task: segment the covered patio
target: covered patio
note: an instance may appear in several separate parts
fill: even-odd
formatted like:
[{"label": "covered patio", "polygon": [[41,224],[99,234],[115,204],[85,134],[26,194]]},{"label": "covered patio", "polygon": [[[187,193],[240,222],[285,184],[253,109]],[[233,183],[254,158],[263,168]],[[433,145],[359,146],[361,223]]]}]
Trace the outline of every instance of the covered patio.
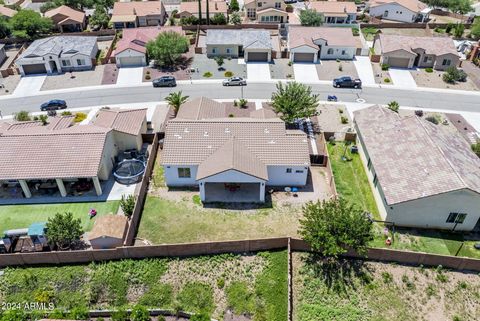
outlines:
[{"label": "covered patio", "polygon": [[232,203],[236,202],[243,203],[248,203],[265,202],[265,183],[261,182],[262,183],[205,183],[200,186],[201,196],[203,191],[203,202],[223,202]]}]

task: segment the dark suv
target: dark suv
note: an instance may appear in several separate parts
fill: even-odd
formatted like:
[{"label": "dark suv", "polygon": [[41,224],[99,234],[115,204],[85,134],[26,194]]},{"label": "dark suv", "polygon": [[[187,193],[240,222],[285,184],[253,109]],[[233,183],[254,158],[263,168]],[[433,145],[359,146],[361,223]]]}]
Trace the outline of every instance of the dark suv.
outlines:
[{"label": "dark suv", "polygon": [[342,76],[344,77],[337,78],[333,80],[333,86],[337,88],[342,88],[340,87],[347,88],[360,88],[362,87],[362,83],[360,79],[354,79],[349,76]]},{"label": "dark suv", "polygon": [[153,87],[172,87],[176,86],[176,79],[172,76],[162,76],[162,77],[155,79],[152,81]]},{"label": "dark suv", "polygon": [[66,109],[67,107],[67,105],[65,101],[64,100],[54,99],[56,100],[51,100],[47,102],[42,104],[40,108],[42,110],[40,111],[45,111],[62,109]]}]

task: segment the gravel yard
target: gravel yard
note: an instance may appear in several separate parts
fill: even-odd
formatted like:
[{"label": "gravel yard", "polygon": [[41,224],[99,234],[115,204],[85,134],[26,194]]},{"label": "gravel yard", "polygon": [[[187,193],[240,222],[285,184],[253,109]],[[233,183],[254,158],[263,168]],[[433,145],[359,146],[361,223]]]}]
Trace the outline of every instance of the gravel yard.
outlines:
[{"label": "gravel yard", "polygon": [[[375,82],[378,84],[393,84],[392,79],[388,71],[383,71],[379,63],[372,63],[373,71],[375,79]],[[386,81],[384,80],[388,79],[391,81]]]},{"label": "gravel yard", "polygon": [[[245,78],[247,77],[247,64],[238,64],[238,59],[230,59],[224,58],[223,71],[219,71],[218,68],[217,62],[213,59],[208,58],[205,54],[195,54],[191,67],[196,70],[192,75],[192,79],[222,79],[229,78],[225,76],[225,72],[228,71],[232,72],[234,76],[237,76]],[[211,73],[211,77],[206,77],[206,73]]]},{"label": "gravel yard", "polygon": [[104,73],[105,65],[100,65],[95,67],[93,70],[68,72],[66,73],[55,75],[51,75],[47,76],[42,86],[41,90],[49,90],[69,88],[75,88],[80,87],[102,85],[102,78]]},{"label": "gravel yard", "polygon": [[292,77],[293,77],[294,73],[292,65],[289,65],[289,59],[274,59],[273,63],[271,65],[270,63],[271,77],[273,79],[288,79]]},{"label": "gravel yard", "polygon": [[353,62],[351,61],[342,61],[338,62],[334,60],[322,60],[321,63],[317,65],[317,71],[319,80],[331,80],[338,77],[347,75],[353,78],[358,78],[357,72]]},{"label": "gravel yard", "polygon": [[431,36],[428,30],[421,28],[382,28],[381,30],[382,34],[387,35],[393,35],[414,36],[420,36],[418,37],[425,36]]},{"label": "gravel yard", "polygon": [[429,87],[447,89],[452,89],[467,90],[476,91],[480,90],[476,86],[474,82],[468,77],[466,82],[459,82],[455,84],[448,84],[443,81],[442,76],[444,72],[435,70],[431,73],[427,73],[424,69],[419,69],[414,71],[410,71],[418,87]]},{"label": "gravel yard", "polygon": [[4,87],[5,88],[0,88],[0,95],[7,95],[12,94],[15,89],[20,81],[21,77],[20,75],[13,75],[6,78],[1,78],[1,83]]}]

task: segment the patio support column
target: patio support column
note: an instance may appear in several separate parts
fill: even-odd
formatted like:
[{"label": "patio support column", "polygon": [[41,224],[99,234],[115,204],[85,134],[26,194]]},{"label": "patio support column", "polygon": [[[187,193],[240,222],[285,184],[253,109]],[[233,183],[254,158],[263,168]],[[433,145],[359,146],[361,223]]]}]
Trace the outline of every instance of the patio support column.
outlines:
[{"label": "patio support column", "polygon": [[205,184],[206,183],[202,182],[199,184],[200,190],[200,197],[202,202],[206,201],[205,200]]},{"label": "patio support column", "polygon": [[62,179],[58,178],[54,180],[56,180],[56,183],[62,197],[66,197],[67,195],[66,189]]},{"label": "patio support column", "polygon": [[29,188],[27,183],[26,180],[19,180],[20,185],[26,198],[31,198],[32,196],[32,195]]},{"label": "patio support column", "polygon": [[102,194],[102,190],[99,179],[98,177],[94,177],[92,178],[95,189],[97,196],[103,195]]},{"label": "patio support column", "polygon": [[260,185],[260,202],[265,202],[265,182],[261,182]]}]

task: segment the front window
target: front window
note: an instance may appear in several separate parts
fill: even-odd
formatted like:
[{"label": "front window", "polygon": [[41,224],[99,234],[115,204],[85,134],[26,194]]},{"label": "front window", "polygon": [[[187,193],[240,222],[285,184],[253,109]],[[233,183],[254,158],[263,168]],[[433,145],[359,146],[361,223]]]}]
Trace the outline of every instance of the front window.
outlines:
[{"label": "front window", "polygon": [[85,65],[85,60],[83,59],[77,59],[77,65],[80,66]]},{"label": "front window", "polygon": [[281,2],[275,2],[275,7],[276,9],[280,9],[281,7]]},{"label": "front window", "polygon": [[257,7],[262,7],[262,3],[260,2],[258,2],[257,5]]},{"label": "front window", "polygon": [[218,50],[215,46],[212,50],[212,53],[215,54],[216,54]]},{"label": "front window", "polygon": [[62,65],[63,67],[67,67],[71,66],[71,62],[68,60],[62,60]]},{"label": "front window", "polygon": [[344,50],[343,49],[341,54],[344,55],[346,54],[346,51]]},{"label": "front window", "polygon": [[292,168],[286,168],[286,173],[292,173]]},{"label": "front window", "polygon": [[231,54],[232,50],[231,48],[226,48],[226,52],[227,54]]},{"label": "front window", "polygon": [[442,65],[445,66],[450,66],[451,62],[452,61],[448,59],[444,59],[442,62]]},{"label": "front window", "polygon": [[191,176],[190,168],[178,168],[178,177],[181,178],[190,178]]},{"label": "front window", "polygon": [[450,213],[446,221],[448,223],[455,223],[462,224],[464,221],[467,215],[466,213]]},{"label": "front window", "polygon": [[255,9],[251,8],[248,8],[247,12],[247,16],[250,18],[255,18],[255,13],[256,15]]},{"label": "front window", "polygon": [[332,50],[331,48],[327,50],[327,54],[331,55],[332,53],[333,55],[333,48]]}]

